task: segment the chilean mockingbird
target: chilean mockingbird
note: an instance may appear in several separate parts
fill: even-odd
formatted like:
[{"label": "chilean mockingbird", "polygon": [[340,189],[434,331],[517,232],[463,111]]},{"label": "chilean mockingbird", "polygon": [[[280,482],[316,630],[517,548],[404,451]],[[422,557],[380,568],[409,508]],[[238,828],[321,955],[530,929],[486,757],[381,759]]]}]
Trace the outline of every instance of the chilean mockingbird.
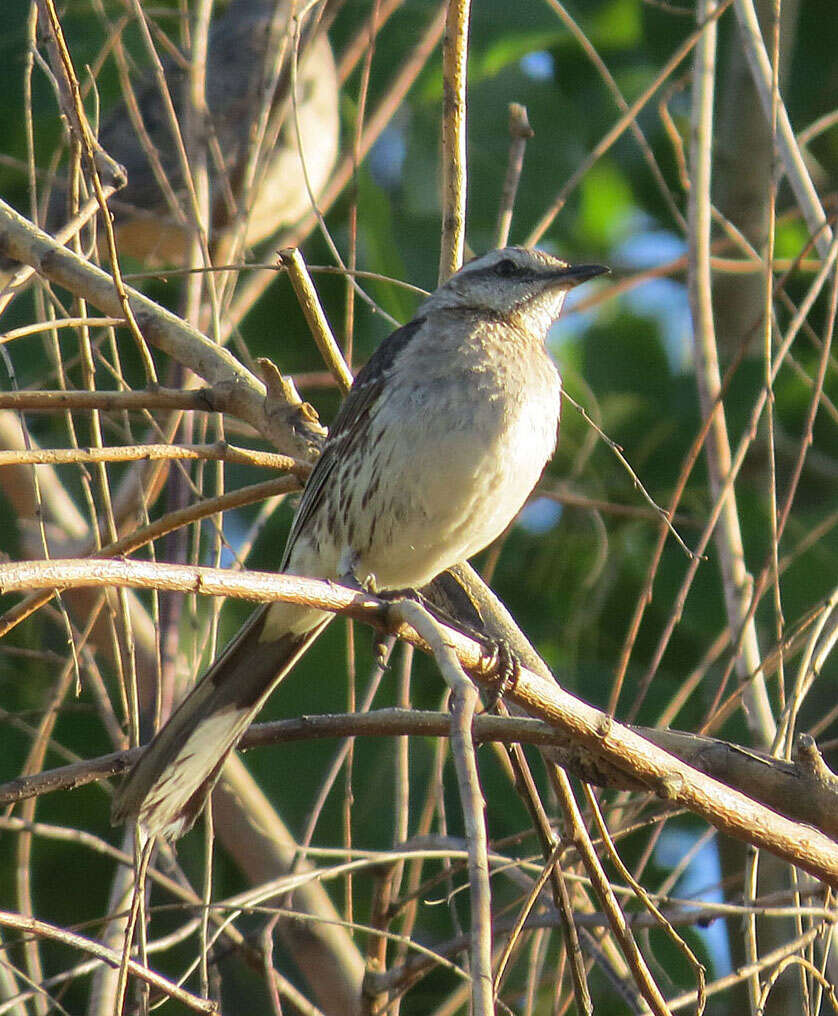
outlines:
[{"label": "chilean mockingbird", "polygon": [[[422,304],[415,318],[384,341],[357,376],[301,497],[281,564],[283,572],[326,579],[346,578],[384,590],[420,588],[446,569],[472,556],[496,538],[520,510],[555,448],[560,409],[561,379],[545,348],[546,332],[559,315],[569,289],[608,270],[598,265],[572,266],[541,251],[512,247],[491,252],[465,265]],[[226,759],[270,693],[333,616],[305,606],[279,602],[259,608],[163,726],[138,761],[113,804],[114,821],[137,815],[149,833],[175,839],[193,825]]]}]

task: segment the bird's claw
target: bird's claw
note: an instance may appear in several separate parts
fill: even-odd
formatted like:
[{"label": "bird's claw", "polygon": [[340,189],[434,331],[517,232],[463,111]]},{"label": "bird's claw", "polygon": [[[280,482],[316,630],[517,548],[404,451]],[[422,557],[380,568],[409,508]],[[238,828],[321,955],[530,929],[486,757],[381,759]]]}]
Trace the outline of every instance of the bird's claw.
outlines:
[{"label": "bird's claw", "polygon": [[373,653],[376,664],[382,671],[386,671],[389,666],[389,658],[392,644],[390,639],[386,636],[380,633],[374,633],[373,638]]},{"label": "bird's claw", "polygon": [[490,655],[486,670],[493,675],[493,682],[487,697],[486,707],[488,712],[494,712],[498,704],[506,694],[516,686],[520,674],[521,664],[508,642],[502,638],[492,641],[490,648]]},{"label": "bird's claw", "polygon": [[343,573],[339,580],[340,584],[355,590],[373,595],[378,595],[377,583],[374,574],[359,575],[355,570],[350,570]]}]

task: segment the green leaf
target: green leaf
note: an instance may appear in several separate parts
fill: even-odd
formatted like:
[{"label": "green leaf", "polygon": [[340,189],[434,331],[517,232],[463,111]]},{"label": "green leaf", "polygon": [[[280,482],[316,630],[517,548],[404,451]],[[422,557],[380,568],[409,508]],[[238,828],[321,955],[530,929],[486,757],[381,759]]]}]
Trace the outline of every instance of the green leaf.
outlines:
[{"label": "green leaf", "polygon": [[775,236],[775,258],[796,258],[808,242],[809,234],[803,222],[797,219],[782,221],[778,221]]},{"label": "green leaf", "polygon": [[579,219],[579,225],[587,242],[594,246],[603,248],[616,244],[623,238],[634,208],[633,196],[625,175],[610,162],[602,160],[586,174],[581,190],[582,196]]},{"label": "green leaf", "polygon": [[625,49],[639,44],[642,36],[641,13],[641,4],[634,0],[613,0],[600,9],[594,19],[589,37],[597,48]]}]

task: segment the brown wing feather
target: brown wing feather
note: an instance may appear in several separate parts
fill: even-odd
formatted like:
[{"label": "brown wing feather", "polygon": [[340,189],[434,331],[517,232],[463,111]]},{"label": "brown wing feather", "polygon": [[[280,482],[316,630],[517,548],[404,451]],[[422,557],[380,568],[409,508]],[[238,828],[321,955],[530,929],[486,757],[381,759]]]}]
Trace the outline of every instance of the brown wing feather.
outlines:
[{"label": "brown wing feather", "polygon": [[328,439],[304,489],[289,535],[282,560],[281,571],[286,568],[294,543],[322,502],[323,492],[336,465],[350,451],[360,435],[366,432],[366,422],[386,383],[387,375],[397,355],[414,338],[426,320],[420,316],[396,330],[384,340],[357,375],[331,427]]}]

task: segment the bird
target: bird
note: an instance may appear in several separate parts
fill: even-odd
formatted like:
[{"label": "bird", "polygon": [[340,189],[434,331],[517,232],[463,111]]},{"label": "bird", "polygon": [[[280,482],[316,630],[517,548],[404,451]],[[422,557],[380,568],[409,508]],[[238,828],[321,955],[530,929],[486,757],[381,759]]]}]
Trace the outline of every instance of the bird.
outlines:
[{"label": "bird", "polygon": [[[212,210],[212,237],[216,245],[244,223],[244,242],[249,248],[272,235],[283,225],[292,225],[312,207],[308,186],[316,197],[323,189],[337,157],[339,132],[338,85],[333,55],[326,35],[309,19],[302,28],[296,91],[300,144],[297,139],[294,111],[289,100],[294,42],[290,29],[293,4],[288,0],[232,0],[224,14],[213,22],[209,36],[205,87],[206,115],[199,125],[200,135],[206,139]],[[190,205],[176,143],[157,81],[148,76],[137,89],[137,105],[143,126],[180,211],[171,208],[142,141],[124,103],[114,108],[99,130],[99,143],[126,171],[128,184],[111,199],[118,249],[150,265],[184,262],[192,236]],[[248,174],[260,113],[271,88],[271,110],[285,113],[275,143],[260,153],[252,178]],[[164,70],[181,131],[184,127],[186,69],[170,57],[164,61]],[[308,185],[303,170],[303,158],[308,176]]]},{"label": "bird", "polygon": [[[280,570],[287,574],[342,581],[381,591],[420,589],[445,570],[473,556],[499,536],[520,511],[556,449],[563,383],[546,347],[547,332],[560,315],[568,290],[609,270],[597,264],[574,265],[541,250],[513,246],[491,251],[465,264],[420,305],[414,318],[385,339],[358,373],[336,417],[303,492],[291,526]],[[137,819],[148,836],[174,840],[190,828],[201,811],[225,761],[271,692],[333,616],[308,606],[275,601],[257,609],[144,750],[116,796],[112,812],[114,822]]]},{"label": "bird", "polygon": [[[224,14],[213,22],[208,41],[205,96],[206,112],[198,132],[206,142],[211,204],[210,241],[216,263],[226,261],[238,239],[250,248],[302,219],[329,180],[339,149],[339,91],[334,57],[326,34],[309,17],[301,29],[294,109],[290,100],[294,41],[291,29],[293,6],[290,0],[232,0]],[[97,142],[124,173],[128,182],[109,200],[118,250],[150,267],[185,263],[194,233],[189,197],[176,140],[156,79],[147,75],[136,88],[136,103],[145,139],[141,137],[123,101],[104,118]],[[163,70],[181,132],[185,128],[186,62],[169,57],[163,61]],[[55,233],[66,219],[66,182],[57,181],[46,209],[46,229]],[[269,94],[271,115],[261,150],[251,167],[259,125],[258,119]],[[0,291],[20,265],[0,255]],[[153,148],[158,166],[154,168],[147,152]]]}]

